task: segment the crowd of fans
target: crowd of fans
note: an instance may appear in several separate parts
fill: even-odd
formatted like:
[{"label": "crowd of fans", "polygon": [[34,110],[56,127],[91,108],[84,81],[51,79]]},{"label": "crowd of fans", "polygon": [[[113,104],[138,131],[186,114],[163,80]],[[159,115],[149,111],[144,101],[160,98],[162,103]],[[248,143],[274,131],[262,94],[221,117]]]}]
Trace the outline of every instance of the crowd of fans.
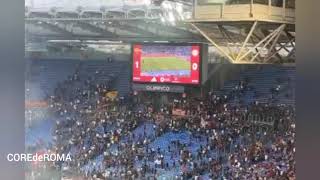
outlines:
[{"label": "crowd of fans", "polygon": [[[227,103],[234,96],[239,96],[245,89],[246,84],[241,82],[231,94],[219,95],[209,92],[202,98],[195,98],[190,94],[186,96],[177,96],[168,103],[157,106],[155,104],[138,101],[139,95],[132,94],[127,98],[115,98],[106,96],[112,82],[98,83],[94,81],[95,77],[81,77],[76,73],[57,87],[53,96],[49,97],[49,103],[50,111],[57,120],[54,135],[54,142],[50,150],[59,153],[71,153],[73,161],[56,164],[61,168],[67,167],[89,179],[143,179],[165,177],[172,179],[295,179],[295,108],[287,105],[271,105],[258,103],[237,105]],[[178,115],[173,115],[172,109],[179,109],[185,113]]]}]

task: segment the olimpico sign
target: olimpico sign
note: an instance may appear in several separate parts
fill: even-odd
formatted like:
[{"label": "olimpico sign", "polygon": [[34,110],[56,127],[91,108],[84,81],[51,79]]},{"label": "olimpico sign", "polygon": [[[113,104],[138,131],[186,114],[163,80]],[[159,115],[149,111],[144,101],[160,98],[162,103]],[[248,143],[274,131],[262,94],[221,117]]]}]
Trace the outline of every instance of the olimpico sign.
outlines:
[{"label": "olimpico sign", "polygon": [[146,88],[146,90],[151,91],[160,91],[169,92],[170,91],[170,87],[168,86],[162,86],[156,85],[158,86],[151,85],[147,85]]},{"label": "olimpico sign", "polygon": [[146,91],[163,92],[175,92],[182,93],[184,92],[184,88],[183,86],[171,85],[161,85],[145,84],[133,84],[132,89],[138,91]]}]

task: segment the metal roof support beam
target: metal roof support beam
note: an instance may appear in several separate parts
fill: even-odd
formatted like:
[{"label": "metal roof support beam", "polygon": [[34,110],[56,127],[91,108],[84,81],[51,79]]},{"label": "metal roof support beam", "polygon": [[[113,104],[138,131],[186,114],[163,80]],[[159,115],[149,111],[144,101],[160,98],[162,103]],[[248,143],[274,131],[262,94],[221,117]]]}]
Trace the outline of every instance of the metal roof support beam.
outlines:
[{"label": "metal roof support beam", "polygon": [[275,35],[276,34],[277,34],[279,30],[284,26],[282,25],[279,27],[271,33],[268,35],[257,44],[252,48],[251,48],[236,61],[240,61],[244,58],[250,53],[254,51],[252,50],[258,47],[266,41],[268,41],[268,39],[272,39]]},{"label": "metal roof support beam", "polygon": [[[275,33],[270,37],[268,38],[267,42],[263,45],[262,49],[264,49],[268,46],[266,45],[269,45],[272,40],[277,36],[277,33]],[[250,62],[253,62],[260,53],[261,55],[261,51],[258,51],[250,60]]]},{"label": "metal roof support beam", "polygon": [[[289,41],[284,45],[282,45],[279,43],[281,47],[285,49],[288,53],[287,57],[285,58],[289,59],[292,55],[293,56],[295,52],[295,42],[294,44],[295,40],[295,36],[291,35],[288,31],[285,31],[285,35],[286,34]],[[291,44],[292,49],[290,50],[286,48],[288,47],[285,47],[289,44]]]},{"label": "metal roof support beam", "polygon": [[34,23],[34,25],[37,25],[48,29],[53,31],[64,35],[65,36],[73,36],[74,34],[66,29],[64,28],[62,28],[58,26],[51,23],[46,22],[42,21],[39,21],[42,23]]},{"label": "metal roof support beam", "polygon": [[272,54],[268,57],[267,58],[266,62],[267,61],[273,57],[274,55],[278,54],[278,57],[279,55],[280,57],[279,52],[283,49],[288,52],[287,58],[288,58],[292,55],[292,51],[294,51],[295,47],[293,47],[293,48],[290,52],[290,50],[286,48],[287,44],[292,43],[290,42],[294,40],[292,39],[284,45],[282,45],[282,44],[278,42],[278,45],[281,47]]},{"label": "metal roof support beam", "polygon": [[[285,26],[285,23],[283,27],[276,36],[271,46],[268,51],[268,55],[274,50],[275,46],[277,43],[279,38],[283,32],[283,28],[284,29],[286,25]],[[267,60],[267,57],[265,57],[264,60],[265,63],[269,58]]]},{"label": "metal roof support beam", "polygon": [[[253,43],[254,44],[256,44],[262,39],[258,40],[257,41],[258,38],[256,34],[254,32],[251,37],[252,38],[250,38]],[[257,57],[256,60],[261,61],[260,57]],[[256,50],[254,51],[259,52],[259,49],[257,48],[254,49]]]},{"label": "metal roof support beam", "polygon": [[[278,36],[279,36],[279,33],[280,35],[285,26],[285,24],[282,25],[272,33],[270,34],[272,34],[268,39],[267,41],[262,48],[263,49],[267,47],[267,45],[269,45],[272,41],[272,40],[276,41]],[[250,61],[252,62],[260,53],[262,51],[260,51],[254,55],[251,59]]]},{"label": "metal roof support beam", "polygon": [[235,59],[232,58],[234,57],[232,57],[224,50],[216,43],[203,31],[196,25],[193,23],[190,24],[199,32],[214,46],[223,54],[227,57],[230,62],[233,63]]},{"label": "metal roof support beam", "polygon": [[227,49],[229,50],[230,54],[233,58],[234,60],[236,57],[234,53],[234,50],[233,52],[229,45],[229,42],[234,43],[232,44],[236,44],[234,42],[227,32],[227,31],[222,25],[218,25],[218,27],[220,31],[222,34],[223,35],[225,36],[228,42],[227,43]]},{"label": "metal roof support beam", "polygon": [[81,27],[81,28],[86,29],[90,31],[98,33],[104,36],[116,36],[118,35],[108,30],[107,29],[106,27],[105,29],[91,24],[92,23],[87,22],[83,22],[79,21],[75,23]]},{"label": "metal roof support beam", "polygon": [[294,40],[295,39],[291,39],[290,41],[285,43],[285,45],[283,45],[280,43],[277,44],[281,47],[280,48],[279,50],[283,49],[289,53],[290,53],[290,51],[286,46],[289,44],[291,44],[292,47],[294,47],[292,44],[292,43]]},{"label": "metal roof support beam", "polygon": [[243,43],[242,47],[241,47],[239,52],[236,58],[236,61],[238,61],[240,56],[241,56],[243,50],[246,46],[255,29],[256,25],[257,27],[258,21],[255,21],[250,30],[244,42]]},{"label": "metal roof support beam", "polygon": [[[261,38],[256,34],[255,33],[252,35],[256,36],[254,37],[260,41],[263,39]],[[280,59],[283,59],[281,57],[278,53],[274,54]],[[256,48],[256,52],[259,52],[259,50],[260,49]],[[256,60],[258,57],[257,55]],[[268,35],[268,34],[269,33],[265,34]],[[256,43],[256,42],[255,41],[255,43]]]},{"label": "metal roof support beam", "polygon": [[150,36],[158,36],[158,34],[148,31],[144,28],[140,28],[139,26],[132,26],[128,24],[118,24],[114,27],[121,29],[131,32],[145,35]]},{"label": "metal roof support beam", "polygon": [[289,58],[294,55],[296,49],[295,48],[294,46],[293,48],[289,54],[288,53],[287,58]]},{"label": "metal roof support beam", "polygon": [[197,37],[198,35],[199,34],[195,34],[195,33],[188,30],[186,30],[190,28],[189,27],[185,27],[188,28],[186,29],[184,28],[179,28],[180,25],[183,26],[183,24],[178,25],[180,24],[177,21],[177,26],[173,26],[167,25],[169,26],[164,26],[161,24],[153,22],[148,23],[158,29],[158,31],[167,31],[165,32],[181,35],[186,36]]},{"label": "metal roof support beam", "polygon": [[[44,41],[51,40],[101,40],[118,41],[122,41],[123,43],[136,42],[141,42],[146,41],[150,42],[159,41],[167,41],[182,42],[180,43],[187,42],[191,42],[195,41],[195,39],[190,37],[187,38],[183,37],[170,37],[170,39],[166,37],[162,37],[156,36],[158,37],[151,36],[153,37],[147,36],[128,36],[112,37],[108,37],[100,35],[89,35],[91,36],[85,35],[78,35],[71,37],[64,37],[60,35],[40,35],[36,33],[31,32],[26,35],[27,39],[27,40],[32,42],[32,39],[36,38],[40,39]],[[206,43],[207,43],[207,40],[203,39],[197,39],[197,42]]]}]

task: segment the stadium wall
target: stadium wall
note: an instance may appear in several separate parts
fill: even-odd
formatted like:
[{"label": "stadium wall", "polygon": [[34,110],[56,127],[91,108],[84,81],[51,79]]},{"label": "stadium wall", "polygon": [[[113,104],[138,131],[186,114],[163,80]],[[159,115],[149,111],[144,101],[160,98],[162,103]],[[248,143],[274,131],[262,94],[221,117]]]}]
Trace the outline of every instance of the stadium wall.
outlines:
[{"label": "stadium wall", "polygon": [[208,45],[206,44],[202,44],[201,53],[201,73],[200,71],[201,75],[201,83],[202,85],[205,84],[208,78]]}]

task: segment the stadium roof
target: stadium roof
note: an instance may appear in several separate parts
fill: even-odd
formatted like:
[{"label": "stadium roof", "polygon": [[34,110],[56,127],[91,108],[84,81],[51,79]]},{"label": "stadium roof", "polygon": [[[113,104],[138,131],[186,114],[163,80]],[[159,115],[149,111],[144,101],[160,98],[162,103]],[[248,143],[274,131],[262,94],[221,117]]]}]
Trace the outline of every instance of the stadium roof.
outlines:
[{"label": "stadium roof", "polygon": [[184,41],[182,42],[190,41],[207,42],[204,38],[184,20],[191,17],[192,11],[190,4],[190,0],[184,1],[161,1],[161,5],[151,4],[151,0],[111,0],[113,1],[99,0],[83,1],[67,0],[58,1],[56,0],[26,0],[25,20],[26,24],[26,40],[33,42],[48,40],[111,40],[128,42],[137,41],[141,42],[146,41]]}]

